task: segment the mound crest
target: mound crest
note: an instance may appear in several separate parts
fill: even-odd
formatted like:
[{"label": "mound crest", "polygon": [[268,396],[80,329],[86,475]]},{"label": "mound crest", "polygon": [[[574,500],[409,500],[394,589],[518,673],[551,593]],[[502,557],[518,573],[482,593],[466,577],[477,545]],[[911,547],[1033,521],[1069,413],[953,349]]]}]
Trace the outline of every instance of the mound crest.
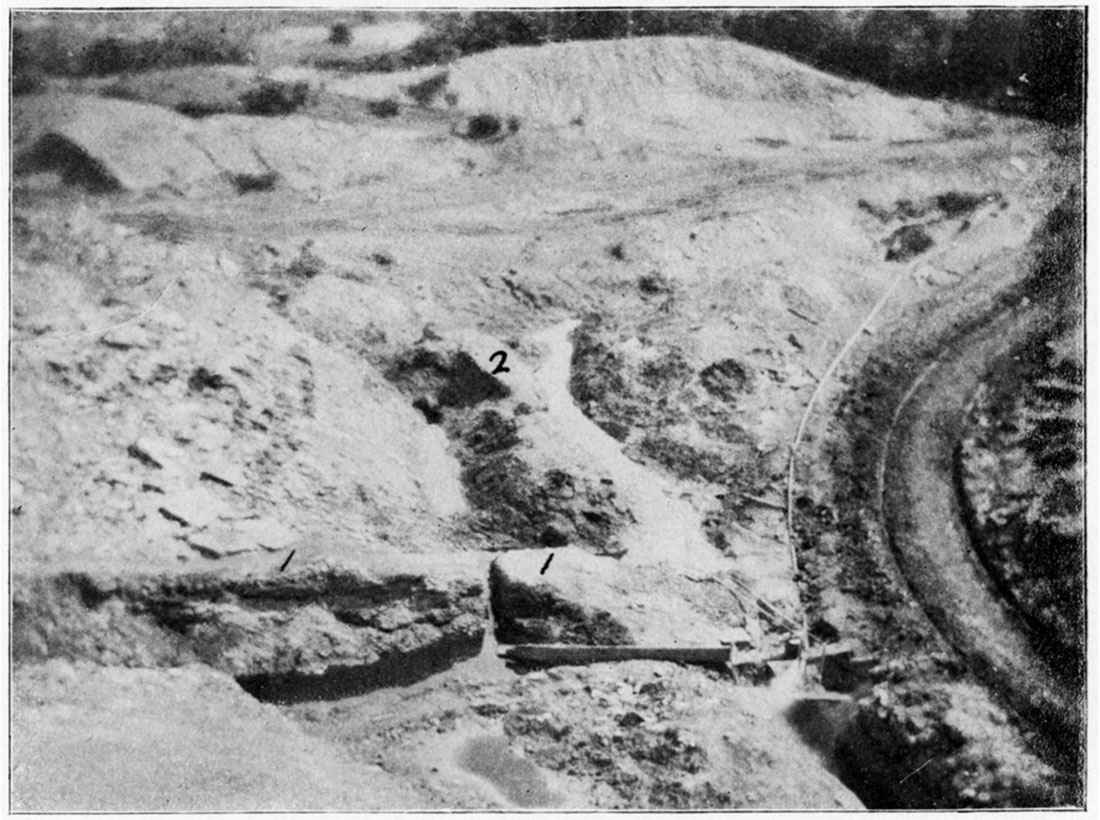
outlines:
[{"label": "mound crest", "polygon": [[809,67],[787,57],[735,41],[696,37],[656,37],[611,41],[577,41],[530,48],[504,48],[462,59],[451,67],[448,89],[463,110],[502,112],[545,125],[622,125],[647,121],[721,132],[728,138],[796,143],[824,140],[902,140],[930,138],[960,123],[943,104],[897,98],[864,83],[847,81]]}]

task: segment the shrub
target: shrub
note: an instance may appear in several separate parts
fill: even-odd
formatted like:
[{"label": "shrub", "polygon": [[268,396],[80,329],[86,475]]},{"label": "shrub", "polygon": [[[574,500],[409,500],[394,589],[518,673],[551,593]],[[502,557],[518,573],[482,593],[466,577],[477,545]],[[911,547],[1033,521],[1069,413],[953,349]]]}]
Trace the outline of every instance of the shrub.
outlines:
[{"label": "shrub", "polygon": [[426,107],[432,104],[443,91],[449,80],[449,73],[445,71],[433,75],[420,82],[404,88],[405,92],[418,104]]},{"label": "shrub", "polygon": [[886,242],[888,249],[885,257],[886,261],[904,262],[923,253],[934,245],[934,241],[921,225],[907,225],[900,228],[891,235]]},{"label": "shrub", "polygon": [[16,96],[34,93],[44,90],[45,86],[42,76],[37,71],[16,68],[12,71],[11,78],[11,93]]},{"label": "shrub", "polygon": [[231,180],[238,194],[272,190],[278,182],[278,175],[273,172],[258,174],[236,174],[231,176]]},{"label": "shrub", "polygon": [[312,240],[308,240],[301,248],[298,257],[291,261],[285,271],[287,276],[294,279],[310,279],[324,272],[327,266],[312,250],[313,244]]},{"label": "shrub", "polygon": [[337,23],[331,26],[328,40],[330,44],[342,46],[351,44],[352,39],[352,35],[350,27],[345,23]]},{"label": "shrub", "polygon": [[367,106],[369,112],[374,116],[382,118],[387,118],[395,116],[400,113],[400,104],[395,98],[387,98],[382,100],[376,100],[368,101]]},{"label": "shrub", "polygon": [[287,83],[263,79],[258,87],[247,92],[241,96],[240,100],[245,113],[253,115],[270,116],[277,116],[289,114],[303,106],[308,98],[309,85],[305,82]]},{"label": "shrub", "polygon": [[499,118],[492,114],[477,114],[468,119],[465,137],[472,140],[482,140],[491,138],[499,135],[503,127]]},{"label": "shrub", "polygon": [[76,74],[99,76],[191,65],[240,64],[247,62],[248,56],[243,44],[234,41],[228,33],[201,20],[184,17],[180,23],[169,25],[162,38],[132,41],[109,37],[94,41],[84,49],[76,67]]},{"label": "shrub", "polygon": [[96,76],[104,76],[142,68],[132,46],[128,48],[120,41],[114,38],[108,38],[93,43],[87,50],[84,57],[84,72]]},{"label": "shrub", "polygon": [[667,279],[660,272],[654,271],[643,275],[638,280],[638,286],[642,293],[649,295],[655,295],[665,293],[671,293],[672,289]]}]

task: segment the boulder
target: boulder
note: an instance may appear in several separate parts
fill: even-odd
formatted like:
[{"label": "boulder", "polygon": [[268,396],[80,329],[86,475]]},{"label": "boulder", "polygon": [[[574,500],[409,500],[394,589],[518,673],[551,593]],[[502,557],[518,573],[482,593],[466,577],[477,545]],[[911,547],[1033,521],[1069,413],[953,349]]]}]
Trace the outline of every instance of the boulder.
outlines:
[{"label": "boulder", "polygon": [[717,620],[704,610],[690,604],[682,595],[665,592],[685,583],[683,577],[670,578],[668,565],[652,567],[625,567],[615,559],[595,556],[579,548],[511,551],[495,559],[490,570],[490,598],[499,641],[503,643],[569,643],[593,645],[716,646],[731,639],[734,627],[740,626],[744,619]]}]

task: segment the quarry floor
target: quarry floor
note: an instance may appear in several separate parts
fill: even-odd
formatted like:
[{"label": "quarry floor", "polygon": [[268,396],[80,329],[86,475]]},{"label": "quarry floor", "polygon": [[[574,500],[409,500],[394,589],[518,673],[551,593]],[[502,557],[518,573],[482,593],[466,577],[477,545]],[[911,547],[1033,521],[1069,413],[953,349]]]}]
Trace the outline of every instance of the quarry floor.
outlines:
[{"label": "quarry floor", "polygon": [[[560,549],[586,551],[616,565],[623,597],[641,603],[637,643],[670,635],[689,645],[732,624],[671,613],[645,627],[644,602],[672,591],[698,609],[739,606],[759,648],[780,647],[788,632],[753,602],[809,623],[820,640],[853,639],[884,663],[908,653],[950,653],[881,543],[874,559],[851,560],[836,526],[845,505],[836,453],[854,442],[839,410],[874,354],[936,338],[953,318],[979,309],[1022,278],[1030,237],[1073,180],[1072,152],[1057,148],[1064,136],[1021,121],[991,118],[984,129],[916,140],[745,140],[740,153],[633,133],[579,152],[557,126],[527,126],[502,144],[465,146],[469,171],[440,181],[394,172],[352,187],[190,198],[145,192],[89,194],[42,175],[16,181],[13,197],[12,464],[14,585],[64,572],[177,578],[198,572],[275,572],[283,562],[470,559],[487,588],[491,560],[520,548],[556,549],[531,539],[507,490],[472,489],[469,424],[487,406],[516,419],[516,458],[534,474],[560,469],[581,482],[613,484],[623,514],[604,529],[578,521]],[[210,665],[159,663],[154,648],[112,663],[105,648],[59,642],[72,609],[45,612],[46,638],[17,655],[13,681],[13,807],[37,810],[125,810],[622,808],[853,809],[886,801],[837,760],[837,738],[857,707],[788,663],[755,687],[704,669],[652,661],[516,671],[499,659],[487,609],[482,652],[424,678],[343,697],[262,704]],[[509,398],[443,409],[442,425],[412,403],[422,385],[391,376],[408,351],[431,344],[465,353],[487,374],[503,350]],[[954,719],[1008,773],[1032,764],[1028,732],[964,674],[956,684],[973,708]],[[135,441],[170,440],[228,481],[147,490],[132,463]],[[219,524],[201,510],[236,504],[237,518],[269,527],[246,554],[224,550],[155,510],[177,502],[241,537],[261,525]],[[785,519],[789,449],[820,379],[854,335],[854,344],[819,394],[794,463],[798,564],[792,568]],[[220,377],[252,373],[243,424],[221,398]],[[624,609],[608,588],[578,579],[573,592],[590,609]],[[746,593],[678,591],[735,572]],[[917,224],[934,244],[911,254],[896,231]],[[946,787],[978,806],[994,799],[964,778]],[[185,389],[166,370],[207,374]],[[445,133],[435,118],[399,125]]]}]

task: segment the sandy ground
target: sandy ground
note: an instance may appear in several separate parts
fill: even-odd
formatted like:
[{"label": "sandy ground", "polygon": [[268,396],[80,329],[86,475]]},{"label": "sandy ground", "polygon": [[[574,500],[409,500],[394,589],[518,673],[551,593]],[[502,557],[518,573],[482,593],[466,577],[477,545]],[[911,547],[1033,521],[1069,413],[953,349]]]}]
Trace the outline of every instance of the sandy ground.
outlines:
[{"label": "sandy ground", "polygon": [[[536,547],[551,524],[571,543],[639,572],[629,595],[641,600],[663,586],[640,569],[664,568],[674,589],[688,577],[737,573],[742,586],[717,592],[751,612],[760,649],[780,647],[786,628],[766,612],[799,618],[813,578],[790,564],[783,512],[787,449],[815,383],[883,292],[896,294],[827,393],[824,417],[881,332],[913,305],[973,280],[995,261],[1020,252],[1073,173],[1044,128],[933,102],[899,99],[740,45],[675,38],[505,50],[458,62],[448,80],[452,95],[383,122],[356,106],[382,92],[306,68],[294,71],[327,90],[314,109],[279,118],[226,115],[195,121],[138,102],[100,101],[83,88],[78,129],[50,93],[16,105],[20,147],[53,130],[84,145],[124,190],[89,195],[58,169],[35,166],[15,179],[12,288],[12,561],[18,587],[69,572],[147,573],[167,585],[200,572],[278,574],[283,561],[376,563],[400,555],[473,554],[469,579],[486,578],[494,551]],[[790,711],[819,690],[753,687],[673,664],[638,662],[518,674],[495,659],[491,636],[480,657],[410,686],[281,707],[252,702],[222,671],[164,666],[158,649],[126,662],[140,669],[82,665],[111,653],[61,639],[68,618],[174,646],[181,627],[118,597],[33,609],[16,678],[31,693],[49,676],[50,697],[18,696],[14,711],[17,804],[33,810],[151,809],[142,760],[157,759],[180,780],[171,808],[489,808],[546,802],[566,808],[851,808],[860,800],[837,778],[829,716]],[[101,153],[103,133],[86,126],[139,105],[154,126]],[[468,116],[486,110],[521,119],[516,133],[482,144],[461,137]],[[250,149],[276,181],[264,191],[225,187]],[[267,791],[266,761],[277,756],[286,743],[298,791]],[[217,146],[183,168],[179,155],[158,159],[158,135],[171,132],[190,146]],[[462,763],[470,742],[488,736],[498,772],[471,773]],[[859,605],[837,606],[829,616],[839,635],[868,635]],[[219,689],[207,715],[182,707],[209,685]],[[209,748],[241,768],[217,775],[204,761]],[[550,491],[563,474],[579,492],[565,504]],[[825,431],[812,425],[805,461],[817,459]],[[212,602],[217,640],[236,627]],[[932,243],[912,254],[904,239],[918,231]],[[494,352],[505,351],[510,372],[492,376]],[[428,639],[418,625],[402,633],[410,648]],[[813,508],[812,464],[798,473]],[[383,97],[413,78],[389,77]],[[379,632],[406,615],[388,610]],[[693,623],[661,625],[689,637]],[[219,709],[241,723],[227,732]],[[64,775],[69,792],[46,786]]]}]

